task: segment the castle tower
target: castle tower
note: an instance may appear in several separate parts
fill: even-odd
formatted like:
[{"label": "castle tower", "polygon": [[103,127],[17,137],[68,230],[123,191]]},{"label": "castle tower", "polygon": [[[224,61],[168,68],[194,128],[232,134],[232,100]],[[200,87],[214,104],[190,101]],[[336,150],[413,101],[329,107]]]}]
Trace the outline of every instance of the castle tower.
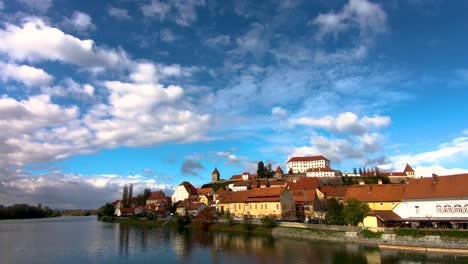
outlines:
[{"label": "castle tower", "polygon": [[283,178],[284,174],[284,173],[281,167],[279,165],[276,170],[275,177],[278,178]]},{"label": "castle tower", "polygon": [[212,183],[216,182],[220,180],[220,174],[218,170],[217,169],[216,167],[212,173],[212,181],[211,181]]}]

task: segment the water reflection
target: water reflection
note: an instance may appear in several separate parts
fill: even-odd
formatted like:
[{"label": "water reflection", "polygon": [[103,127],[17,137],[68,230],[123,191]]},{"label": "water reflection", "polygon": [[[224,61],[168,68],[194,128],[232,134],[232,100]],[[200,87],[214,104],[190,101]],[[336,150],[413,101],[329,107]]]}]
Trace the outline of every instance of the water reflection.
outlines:
[{"label": "water reflection", "polygon": [[118,252],[120,257],[130,261],[129,257],[144,254],[156,255],[158,259],[165,259],[167,263],[263,263],[267,264],[284,263],[322,263],[329,264],[354,263],[361,264],[402,263],[468,263],[468,256],[456,257],[452,255],[422,254],[415,252],[403,252],[392,250],[380,250],[375,246],[369,246],[358,244],[335,243],[323,241],[311,241],[288,239],[274,239],[268,236],[253,236],[249,234],[218,233],[181,229],[173,229],[164,227],[154,228],[132,226],[124,224],[115,224],[115,230],[118,234]]},{"label": "water reflection", "polygon": [[149,227],[97,222],[94,218],[66,218],[53,221],[20,221],[0,222],[0,263],[140,263],[147,262],[174,263],[263,263],[267,264],[286,263],[370,263],[374,264],[393,263],[409,264],[436,263],[468,263],[468,256],[460,256],[389,250],[380,250],[375,246],[289,239],[274,239],[268,236],[254,236],[247,234],[179,230],[166,227]]}]

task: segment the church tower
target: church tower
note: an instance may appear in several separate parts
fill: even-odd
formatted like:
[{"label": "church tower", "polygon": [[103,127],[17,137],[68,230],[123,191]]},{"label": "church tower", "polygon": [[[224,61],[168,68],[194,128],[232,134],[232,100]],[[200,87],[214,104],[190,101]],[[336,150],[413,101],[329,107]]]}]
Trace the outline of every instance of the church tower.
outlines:
[{"label": "church tower", "polygon": [[212,173],[212,181],[211,181],[212,183],[216,182],[220,180],[220,174],[218,170],[217,169],[216,167]]}]

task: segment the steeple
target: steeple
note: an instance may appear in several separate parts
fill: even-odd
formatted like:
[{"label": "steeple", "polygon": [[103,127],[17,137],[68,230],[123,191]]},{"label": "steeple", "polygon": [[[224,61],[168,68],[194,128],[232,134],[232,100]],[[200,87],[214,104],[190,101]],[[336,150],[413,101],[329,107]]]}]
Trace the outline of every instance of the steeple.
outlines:
[{"label": "steeple", "polygon": [[211,181],[212,183],[216,182],[220,180],[220,174],[218,170],[217,169],[216,167],[212,173],[212,181]]}]

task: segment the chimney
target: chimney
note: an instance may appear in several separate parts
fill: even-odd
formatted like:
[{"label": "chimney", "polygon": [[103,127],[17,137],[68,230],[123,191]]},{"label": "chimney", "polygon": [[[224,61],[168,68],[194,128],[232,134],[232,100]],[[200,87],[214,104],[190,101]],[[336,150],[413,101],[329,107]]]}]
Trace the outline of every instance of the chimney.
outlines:
[{"label": "chimney", "polygon": [[382,185],[382,179],[378,179],[378,184],[381,185]]},{"label": "chimney", "polygon": [[434,184],[438,181],[437,180],[438,175],[433,173],[432,176],[433,180],[433,184]]}]

